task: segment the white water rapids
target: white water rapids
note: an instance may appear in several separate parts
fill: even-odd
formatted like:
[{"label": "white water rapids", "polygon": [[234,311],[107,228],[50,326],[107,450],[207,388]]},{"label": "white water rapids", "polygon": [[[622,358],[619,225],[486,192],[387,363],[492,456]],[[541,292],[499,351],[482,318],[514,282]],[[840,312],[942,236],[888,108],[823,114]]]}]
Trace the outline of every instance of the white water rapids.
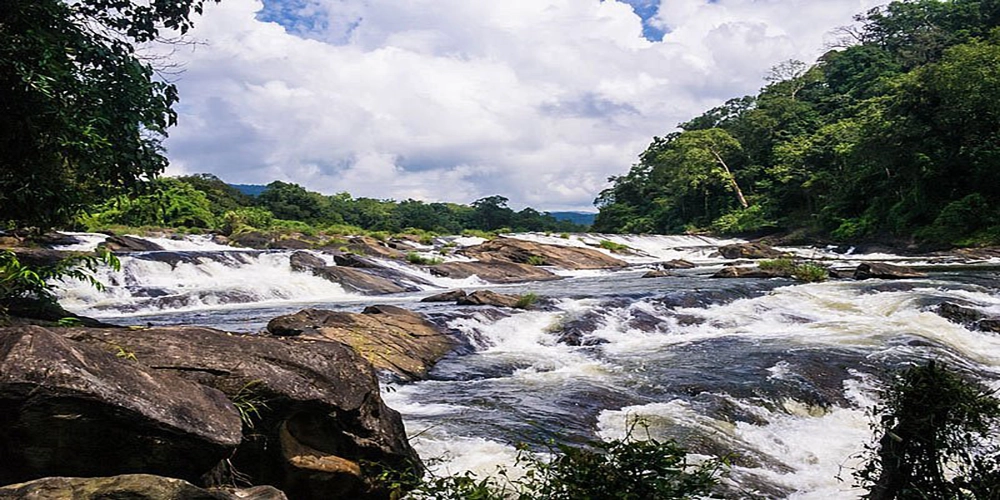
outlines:
[{"label": "white water rapids", "polygon": [[[686,259],[701,266],[666,278],[641,279],[644,269],[565,273],[560,281],[487,288],[513,293],[534,292],[551,300],[550,306],[536,311],[502,311],[420,303],[418,299],[448,288],[486,288],[478,279],[448,280],[400,262],[386,264],[423,282],[421,292],[365,298],[315,276],[291,270],[288,251],[237,251],[202,240],[158,240],[170,257],[139,254],[122,258],[123,272],[100,276],[110,286],[103,294],[83,285],[65,284],[60,291],[62,304],[73,311],[114,322],[170,324],[191,323],[243,331],[258,331],[270,318],[309,306],[355,310],[369,304],[390,302],[425,313],[463,338],[469,346],[443,359],[424,382],[385,385],[384,399],[403,414],[413,445],[439,473],[495,473],[497,464],[513,465],[518,441],[540,443],[549,438],[579,441],[594,437],[621,438],[638,418],[653,437],[678,439],[699,456],[731,456],[733,465],[726,479],[734,491],[770,498],[819,499],[859,497],[850,473],[870,436],[866,411],[874,402],[874,390],[889,370],[925,359],[939,359],[996,387],[1000,376],[1000,335],[972,330],[943,318],[933,311],[939,303],[951,302],[992,314],[1000,314],[1000,295],[995,267],[929,268],[929,278],[903,281],[877,280],[795,284],[787,280],[709,279],[707,275],[727,261],[714,254],[719,245],[734,242],[691,236],[516,235],[543,243],[593,247],[606,239],[636,250],[624,259],[639,265],[674,259]],[[827,249],[790,249],[798,254],[848,268],[863,260],[904,259],[889,255],[839,255]],[[571,332],[577,341],[565,342]]]}]

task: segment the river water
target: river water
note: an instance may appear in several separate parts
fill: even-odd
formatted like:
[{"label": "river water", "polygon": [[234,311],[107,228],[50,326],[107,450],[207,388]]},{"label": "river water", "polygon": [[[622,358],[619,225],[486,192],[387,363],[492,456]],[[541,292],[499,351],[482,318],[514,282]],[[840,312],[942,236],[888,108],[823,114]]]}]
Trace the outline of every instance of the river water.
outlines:
[{"label": "river water", "polygon": [[[402,413],[414,447],[440,473],[495,473],[497,464],[514,464],[517,443],[571,442],[622,437],[628,432],[678,439],[698,456],[727,456],[733,464],[725,480],[735,496],[806,499],[857,498],[850,472],[870,437],[868,409],[873,403],[875,391],[891,370],[927,359],[939,359],[1000,389],[1000,335],[966,329],[935,314],[935,306],[947,301],[1000,316],[997,263],[912,259],[891,255],[838,254],[826,249],[787,248],[806,258],[826,260],[837,269],[851,269],[863,260],[894,260],[928,270],[928,278],[910,280],[837,280],[816,284],[797,284],[785,279],[709,279],[727,261],[714,253],[719,245],[736,241],[687,236],[631,236],[573,235],[568,238],[525,233],[516,237],[552,244],[587,246],[606,238],[637,250],[625,258],[635,265],[622,271],[556,271],[564,280],[503,286],[485,284],[476,279],[448,280],[401,263],[385,263],[412,275],[421,292],[377,297],[355,295],[319,278],[291,271],[286,251],[241,251],[212,244],[209,239],[155,240],[170,251],[122,257],[123,272],[102,276],[109,289],[103,292],[69,283],[59,290],[62,305],[75,312],[122,324],[195,324],[235,331],[260,332],[270,318],[311,307],[357,311],[374,303],[395,304],[421,312],[462,339],[464,345],[439,363],[426,381],[399,384],[386,377],[382,393],[388,404]],[[429,294],[460,287],[465,289],[486,288],[506,293],[536,292],[543,299],[539,310],[515,311],[420,303]],[[670,277],[642,278],[649,265],[680,257],[699,265]],[[97,244],[101,236],[81,235],[81,250]],[[459,246],[478,242],[464,238]]]}]

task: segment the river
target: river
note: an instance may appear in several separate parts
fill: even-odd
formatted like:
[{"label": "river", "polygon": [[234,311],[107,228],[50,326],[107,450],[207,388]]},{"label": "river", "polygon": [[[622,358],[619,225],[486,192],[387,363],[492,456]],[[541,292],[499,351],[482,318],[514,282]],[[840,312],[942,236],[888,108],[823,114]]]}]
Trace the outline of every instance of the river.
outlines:
[{"label": "river", "polygon": [[[414,266],[385,262],[411,275],[420,292],[377,297],[354,295],[323,279],[290,270],[287,251],[248,251],[215,245],[207,238],[153,239],[169,251],[122,257],[123,272],[100,276],[109,288],[103,293],[75,283],[59,287],[60,302],[71,311],[119,324],[195,324],[242,332],[260,332],[270,318],[309,307],[359,311],[368,304],[394,304],[421,312],[463,339],[463,346],[436,365],[428,380],[403,384],[384,379],[385,402],[402,413],[413,445],[438,473],[495,473],[497,464],[513,464],[518,442],[543,443],[550,438],[568,442],[621,437],[639,421],[632,433],[678,439],[698,456],[728,456],[733,465],[725,480],[734,491],[770,498],[819,499],[859,497],[850,473],[870,436],[868,408],[874,403],[875,392],[890,371],[926,359],[940,359],[1000,389],[1000,336],[971,330],[936,315],[934,307],[946,301],[1000,316],[997,262],[916,259],[890,255],[839,254],[829,249],[787,248],[802,257],[823,260],[838,269],[851,269],[863,260],[884,260],[919,266],[929,277],[909,280],[839,280],[801,285],[785,279],[709,279],[727,261],[714,253],[718,246],[736,241],[687,236],[522,235],[516,237],[552,244],[588,246],[605,238],[637,251],[626,258],[633,266],[621,271],[562,271],[563,280],[504,286],[436,277]],[[421,303],[423,296],[458,287],[540,295],[542,308],[516,311]],[[699,266],[660,278],[641,277],[655,263],[681,257]],[[78,235],[84,242],[72,248],[91,249],[102,236]],[[475,244],[476,239],[459,239],[455,245]]]}]

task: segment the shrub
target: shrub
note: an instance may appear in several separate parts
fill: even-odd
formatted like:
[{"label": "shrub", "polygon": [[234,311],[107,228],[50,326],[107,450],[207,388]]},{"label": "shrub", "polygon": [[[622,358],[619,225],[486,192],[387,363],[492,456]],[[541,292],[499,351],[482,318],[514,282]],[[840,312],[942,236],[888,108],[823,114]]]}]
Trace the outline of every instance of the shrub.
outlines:
[{"label": "shrub", "polygon": [[545,265],[546,261],[543,256],[535,255],[531,255],[526,262],[528,265],[539,266]]},{"label": "shrub", "polygon": [[991,435],[1000,421],[1000,401],[994,397],[992,391],[949,370],[943,365],[932,362],[905,370],[880,394],[882,402],[871,410],[873,419],[870,426],[875,433],[874,441],[865,447],[865,464],[853,473],[858,486],[867,489],[866,499],[926,499],[993,498],[1000,489],[1000,469],[997,462],[1000,450]]},{"label": "shrub", "polygon": [[534,305],[539,300],[539,296],[534,293],[530,292],[520,296],[514,307],[520,309],[527,309]]},{"label": "shrub", "polygon": [[613,242],[609,240],[601,240],[599,244],[600,248],[608,250],[614,253],[627,253],[632,249],[626,245]]},{"label": "shrub", "polygon": [[829,277],[829,271],[825,268],[815,264],[805,263],[795,266],[792,272],[792,277],[800,281],[809,283],[826,281]]},{"label": "shrub", "polygon": [[781,258],[777,259],[771,259],[758,261],[758,267],[762,270],[771,270],[791,273],[796,266],[793,260],[785,258]]},{"label": "shrub", "polygon": [[406,256],[406,260],[410,263],[416,265],[434,265],[439,264],[443,262],[443,260],[438,258],[429,258],[421,255],[415,252],[409,252]]},{"label": "shrub", "polygon": [[87,282],[99,290],[104,290],[104,285],[92,275],[101,264],[111,266],[115,271],[120,270],[120,262],[113,254],[105,250],[92,255],[78,255],[67,257],[50,266],[31,267],[21,262],[12,251],[0,251],[0,314],[6,314],[10,304],[15,301],[25,299],[54,303],[55,299],[52,292],[53,280],[74,279]]},{"label": "shrub", "polygon": [[244,207],[225,212],[222,216],[222,225],[220,229],[227,234],[237,233],[242,228],[266,229],[270,228],[274,221],[274,217],[272,213],[264,208],[256,207]]}]

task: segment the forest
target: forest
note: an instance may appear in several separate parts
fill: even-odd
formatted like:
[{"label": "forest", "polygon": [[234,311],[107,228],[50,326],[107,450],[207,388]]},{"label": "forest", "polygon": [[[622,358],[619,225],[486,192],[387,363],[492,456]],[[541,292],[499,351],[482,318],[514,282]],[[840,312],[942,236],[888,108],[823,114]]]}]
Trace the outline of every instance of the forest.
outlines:
[{"label": "forest", "polygon": [[918,0],[892,3],[856,16],[857,25],[837,29],[835,45],[811,66],[793,59],[776,65],[764,79],[768,82],[757,95],[736,97],[678,126],[680,130],[655,138],[627,173],[610,179],[612,185],[594,200],[600,211],[593,230],[612,233],[669,233],[709,231],[720,234],[764,234],[781,231],[808,239],[908,241],[930,247],[996,244],[1000,241],[1000,4],[994,0]]}]

